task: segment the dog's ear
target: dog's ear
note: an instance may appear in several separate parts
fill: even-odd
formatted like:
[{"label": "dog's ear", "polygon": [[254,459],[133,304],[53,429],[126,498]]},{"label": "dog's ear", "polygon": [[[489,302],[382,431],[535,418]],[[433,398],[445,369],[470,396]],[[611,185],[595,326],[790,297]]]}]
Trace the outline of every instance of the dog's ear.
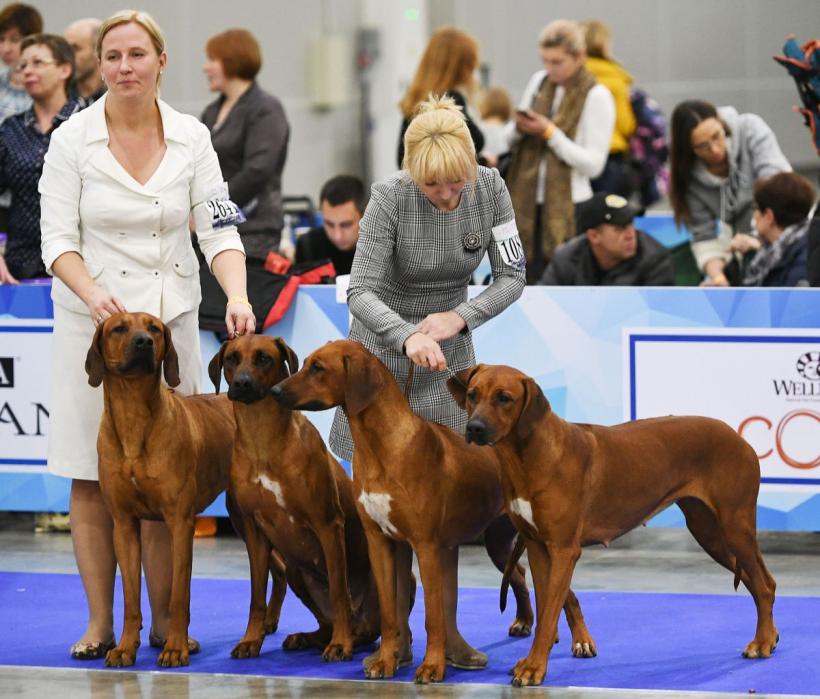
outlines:
[{"label": "dog's ear", "polygon": [[208,372],[209,377],[213,384],[216,394],[220,394],[221,378],[224,356],[228,341],[224,341],[221,345],[219,350],[214,356],[209,363]]},{"label": "dog's ear", "polygon": [[462,409],[466,409],[466,395],[470,381],[475,373],[484,366],[478,365],[457,372],[454,376],[447,380],[447,387],[456,402]]},{"label": "dog's ear", "polygon": [[517,424],[516,433],[519,438],[524,439],[530,435],[538,422],[545,417],[550,410],[550,406],[539,385],[532,378],[528,378],[523,381],[524,387],[524,404]]},{"label": "dog's ear", "polygon": [[288,345],[284,339],[280,337],[275,337],[275,343],[281,356],[287,365],[288,375],[291,375],[297,372],[299,367],[299,360],[294,350]]},{"label": "dog's ear", "polygon": [[346,371],[345,398],[345,411],[348,417],[356,416],[371,403],[380,389],[384,386],[384,379],[374,366],[375,362],[367,362],[361,357],[344,356],[343,361]]},{"label": "dog's ear", "polygon": [[180,383],[178,355],[174,347],[169,327],[163,323],[164,332],[165,350],[163,358],[163,370],[166,383],[170,387],[177,387]]},{"label": "dog's ear", "polygon": [[102,352],[103,332],[104,322],[100,322],[97,326],[92,342],[87,354],[85,365],[85,369],[88,375],[88,382],[91,387],[99,387],[102,382],[105,369],[105,364]]}]

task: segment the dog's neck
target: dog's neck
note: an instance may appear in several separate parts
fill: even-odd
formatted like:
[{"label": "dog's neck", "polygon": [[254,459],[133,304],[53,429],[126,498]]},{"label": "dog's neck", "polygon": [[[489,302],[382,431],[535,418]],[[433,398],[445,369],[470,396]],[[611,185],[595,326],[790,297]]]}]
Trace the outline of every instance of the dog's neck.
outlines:
[{"label": "dog's neck", "polygon": [[[276,446],[285,438],[292,426],[294,413],[280,404],[272,395],[268,395],[262,399],[251,404],[247,404],[237,401],[232,402],[237,428],[237,443],[241,443],[250,457],[258,459],[266,459],[270,457],[272,449],[280,450],[281,446]],[[268,439],[263,438],[268,435]]]},{"label": "dog's neck", "polygon": [[[149,430],[155,421],[162,418],[165,397],[167,389],[161,385],[159,374],[134,377],[124,377],[107,371],[103,378],[104,418],[108,420],[127,457],[135,457],[143,451],[146,440],[145,432]],[[115,401],[114,396],[122,397]]]},{"label": "dog's neck", "polygon": [[392,374],[384,367],[380,365],[379,369],[383,374],[383,384],[368,405],[356,415],[348,417],[355,448],[361,454],[368,453],[374,457],[373,462],[389,469],[390,464],[401,461],[406,453],[418,443],[422,433],[430,428],[428,423],[413,412],[406,398]]},{"label": "dog's neck", "polygon": [[564,421],[551,410],[543,419],[541,423],[527,435],[523,437],[513,432],[497,442],[494,447],[497,451],[502,464],[509,470],[523,477],[527,477],[530,470],[539,468],[542,463],[560,463],[561,455],[566,449],[567,430],[560,429],[560,422],[575,428],[571,423]]}]

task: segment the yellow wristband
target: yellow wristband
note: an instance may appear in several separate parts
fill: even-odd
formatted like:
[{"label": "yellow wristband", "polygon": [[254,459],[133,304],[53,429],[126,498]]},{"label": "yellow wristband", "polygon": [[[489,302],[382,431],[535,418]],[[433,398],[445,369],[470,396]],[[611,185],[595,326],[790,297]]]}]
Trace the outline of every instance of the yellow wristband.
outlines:
[{"label": "yellow wristband", "polygon": [[545,129],[542,135],[544,140],[549,140],[554,134],[557,128],[554,123],[550,123]]},{"label": "yellow wristband", "polygon": [[247,306],[248,308],[252,308],[251,304],[246,296],[232,296],[228,298],[226,305],[237,304],[241,304]]}]

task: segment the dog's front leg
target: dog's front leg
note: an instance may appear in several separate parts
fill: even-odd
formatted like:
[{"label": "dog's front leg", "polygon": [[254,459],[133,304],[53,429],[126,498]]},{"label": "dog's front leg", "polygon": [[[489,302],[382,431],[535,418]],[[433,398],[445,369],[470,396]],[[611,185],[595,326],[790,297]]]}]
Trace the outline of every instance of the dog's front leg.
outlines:
[{"label": "dog's front leg", "polygon": [[337,518],[329,524],[320,528],[317,532],[327,565],[331,606],[333,611],[333,633],[329,643],[322,653],[322,659],[326,661],[345,660],[352,659],[353,645],[352,622],[351,618],[352,606],[348,581],[343,517],[340,511]]},{"label": "dog's front leg", "polygon": [[194,514],[192,510],[183,514],[175,512],[165,518],[172,537],[172,574],[169,630],[165,645],[156,662],[163,667],[176,667],[189,665],[188,628],[190,617],[190,591],[194,526]]},{"label": "dog's front leg", "polygon": [[549,654],[556,634],[558,617],[566,599],[575,565],[580,555],[580,547],[572,545],[558,546],[551,544],[548,548],[542,541],[527,539],[528,558],[536,590],[537,612],[537,621],[534,640],[528,656],[517,663],[513,670],[513,684],[517,686],[537,685],[542,683],[546,673]]},{"label": "dog's front leg", "polygon": [[425,624],[427,635],[426,653],[421,665],[416,670],[415,679],[416,683],[425,684],[444,680],[446,665],[446,628],[445,623],[442,585],[441,552],[439,545],[435,542],[425,542],[414,549],[418,558],[424,592],[425,614]]},{"label": "dog's front leg", "polygon": [[266,592],[269,567],[271,546],[255,522],[253,516],[243,516],[241,528],[245,541],[249,561],[251,589],[251,598],[248,622],[244,636],[231,652],[231,656],[235,658],[243,658],[258,657],[265,635],[266,603]]},{"label": "dog's front leg", "polygon": [[105,665],[113,667],[133,666],[140,641],[140,632],[142,621],[140,601],[141,593],[141,558],[140,519],[118,515],[113,518],[113,538],[116,555],[122,578],[124,605],[124,615],[123,630],[118,645],[107,653]]},{"label": "dog's front leg", "polygon": [[360,511],[360,516],[364,525],[370,561],[378,592],[381,624],[381,640],[377,658],[365,664],[364,670],[365,676],[369,679],[392,678],[395,674],[398,662],[398,633],[396,609],[396,576],[395,543],[382,534],[376,525],[371,522],[366,512]]}]

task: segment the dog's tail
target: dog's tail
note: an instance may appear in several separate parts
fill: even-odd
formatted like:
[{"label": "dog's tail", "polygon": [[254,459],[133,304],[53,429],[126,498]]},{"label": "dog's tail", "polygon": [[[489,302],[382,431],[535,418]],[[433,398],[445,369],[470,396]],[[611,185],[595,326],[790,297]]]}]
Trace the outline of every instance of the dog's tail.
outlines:
[{"label": "dog's tail", "polygon": [[742,570],[741,568],[740,561],[736,555],[736,560],[734,580],[734,588],[737,592],[741,579]]},{"label": "dog's tail", "polygon": [[520,534],[517,533],[514,546],[506,564],[502,579],[500,591],[500,608],[501,612],[505,612],[507,601],[507,597],[511,576],[518,562],[524,551],[525,547],[523,540]]}]

